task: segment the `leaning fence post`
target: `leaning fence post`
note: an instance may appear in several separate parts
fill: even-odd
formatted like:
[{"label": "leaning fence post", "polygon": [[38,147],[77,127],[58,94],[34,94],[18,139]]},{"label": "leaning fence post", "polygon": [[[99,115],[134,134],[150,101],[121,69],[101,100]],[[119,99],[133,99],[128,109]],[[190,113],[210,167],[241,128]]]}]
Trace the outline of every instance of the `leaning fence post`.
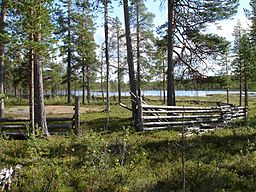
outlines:
[{"label": "leaning fence post", "polygon": [[137,107],[138,107],[137,111],[138,109],[138,127],[139,131],[143,131],[144,130],[143,121],[143,113],[142,102],[142,98],[140,97],[138,97],[137,101],[138,105]]},{"label": "leaning fence post", "polygon": [[75,122],[75,130],[74,130],[76,135],[80,135],[80,100],[79,96],[76,96],[75,99],[75,114],[74,118]]}]

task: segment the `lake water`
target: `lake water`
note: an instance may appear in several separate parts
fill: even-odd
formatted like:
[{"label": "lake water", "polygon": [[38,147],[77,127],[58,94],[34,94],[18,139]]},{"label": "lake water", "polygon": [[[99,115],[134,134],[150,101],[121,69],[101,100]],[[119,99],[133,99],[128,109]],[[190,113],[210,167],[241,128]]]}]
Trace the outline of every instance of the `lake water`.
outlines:
[{"label": "lake water", "polygon": [[[226,94],[226,91],[224,90],[176,90],[176,96],[204,96],[216,94]],[[142,91],[142,95],[147,96],[160,96],[164,93],[158,90],[144,90],[146,91]],[[92,95],[97,96],[101,96],[101,92],[97,91],[92,91]],[[72,90],[72,94],[74,94],[80,96],[82,95],[82,91],[78,91],[74,92]],[[130,96],[130,93],[128,92],[121,92],[122,96]],[[110,92],[110,96],[116,96],[119,94],[116,92]],[[249,92],[247,93],[251,96],[256,96],[256,92]],[[230,94],[239,94],[239,91],[229,91]]]}]

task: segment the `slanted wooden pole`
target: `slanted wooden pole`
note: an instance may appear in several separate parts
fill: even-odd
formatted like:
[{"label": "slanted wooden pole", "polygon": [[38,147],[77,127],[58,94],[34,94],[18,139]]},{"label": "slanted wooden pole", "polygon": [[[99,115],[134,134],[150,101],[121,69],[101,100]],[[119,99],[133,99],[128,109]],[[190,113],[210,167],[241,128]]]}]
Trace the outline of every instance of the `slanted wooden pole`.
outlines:
[{"label": "slanted wooden pole", "polygon": [[74,116],[75,122],[75,130],[74,130],[76,135],[80,135],[80,130],[81,132],[80,127],[80,100],[79,96],[76,96],[75,99],[75,118]]}]

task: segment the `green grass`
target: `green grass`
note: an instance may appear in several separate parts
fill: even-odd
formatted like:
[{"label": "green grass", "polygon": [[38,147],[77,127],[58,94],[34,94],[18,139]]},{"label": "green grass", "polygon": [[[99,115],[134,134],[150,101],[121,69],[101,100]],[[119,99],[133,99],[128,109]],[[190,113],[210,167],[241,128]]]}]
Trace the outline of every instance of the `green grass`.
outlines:
[{"label": "green grass", "polygon": [[[0,169],[20,164],[24,167],[19,171],[18,179],[12,186],[13,191],[81,191],[182,191],[182,177],[181,170],[182,144],[181,137],[177,131],[171,130],[148,132],[136,132],[131,125],[131,113],[117,105],[111,105],[111,113],[101,112],[93,112],[82,115],[82,134],[79,138],[73,135],[64,137],[58,136],[53,136],[47,140],[43,138],[36,138],[25,141],[0,139]],[[250,116],[248,125],[238,125],[221,129],[202,135],[196,135],[184,140],[186,191],[255,191],[256,185],[256,124],[254,115],[256,104],[251,98],[250,103]],[[161,104],[153,98],[147,101],[151,104]],[[222,99],[221,97],[201,98],[205,100]],[[181,104],[195,105],[188,102],[180,103]],[[97,103],[94,107],[105,107]],[[232,97],[232,101],[238,101],[236,97]]]}]

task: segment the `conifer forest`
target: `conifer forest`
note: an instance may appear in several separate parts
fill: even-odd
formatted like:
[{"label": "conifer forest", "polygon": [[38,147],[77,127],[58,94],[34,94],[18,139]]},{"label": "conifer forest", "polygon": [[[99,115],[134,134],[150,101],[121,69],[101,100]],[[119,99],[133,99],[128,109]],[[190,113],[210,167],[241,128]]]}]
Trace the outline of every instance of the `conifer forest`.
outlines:
[{"label": "conifer forest", "polygon": [[54,0],[0,0],[0,191],[48,191],[57,192],[90,191],[97,192],[110,191],[123,192],[134,191],[165,192],[173,191],[192,192],[239,191],[250,192],[256,190],[256,41],[256,0]]}]

